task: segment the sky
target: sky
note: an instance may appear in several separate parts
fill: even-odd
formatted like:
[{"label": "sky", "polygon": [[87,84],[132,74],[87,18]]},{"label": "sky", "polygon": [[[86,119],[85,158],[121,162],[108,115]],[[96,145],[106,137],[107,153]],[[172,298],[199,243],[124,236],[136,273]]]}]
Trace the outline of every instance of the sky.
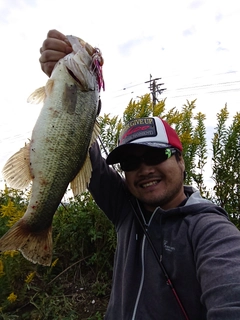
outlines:
[{"label": "sky", "polygon": [[[210,140],[216,121],[216,115],[227,102],[230,119],[240,110],[240,50],[239,41],[240,19],[240,0],[170,0],[166,1],[158,0],[85,1],[33,0],[0,0],[0,23],[1,45],[0,55],[1,67],[0,78],[1,84],[0,127],[0,171],[10,156],[20,149],[31,136],[31,132],[42,106],[27,103],[28,96],[36,89],[44,85],[48,78],[41,70],[39,62],[40,54],[39,50],[50,29],[57,29],[63,33],[77,36],[101,50],[104,60],[103,73],[105,81],[105,91],[101,93],[102,107],[101,114],[121,115],[131,99],[136,99],[149,92],[149,84],[145,83],[151,78],[161,78],[157,83],[165,83],[160,87],[166,89],[158,99],[166,99],[166,109],[175,107],[180,110],[187,100],[191,101],[196,99],[196,110],[206,114],[207,134]],[[3,184],[2,177],[0,172],[0,188]],[[210,170],[206,178],[210,180]]]}]

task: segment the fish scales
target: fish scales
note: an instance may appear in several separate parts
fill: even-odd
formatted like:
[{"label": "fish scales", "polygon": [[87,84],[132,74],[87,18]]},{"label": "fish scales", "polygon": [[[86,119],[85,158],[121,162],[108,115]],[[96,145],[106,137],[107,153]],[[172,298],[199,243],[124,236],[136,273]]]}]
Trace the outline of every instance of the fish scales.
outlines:
[{"label": "fish scales", "polygon": [[[100,51],[91,47],[82,40],[69,35],[69,40],[73,48],[73,52],[58,62],[49,80],[44,88],[36,90],[30,97],[30,101],[34,100],[38,102],[44,99],[44,104],[33,130],[30,142],[12,157],[8,161],[4,167],[3,172],[9,184],[23,187],[28,181],[32,180],[31,197],[25,214],[0,240],[0,250],[19,250],[30,261],[44,265],[50,265],[52,257],[52,236],[51,232],[53,216],[70,182],[71,181],[74,195],[79,194],[85,190],[91,176],[91,165],[88,152],[91,145],[96,139],[99,131],[96,121],[99,101],[99,92],[103,83],[101,68],[103,62]],[[21,163],[21,169],[17,170],[17,163]]]},{"label": "fish scales", "polygon": [[[96,109],[98,98],[95,91],[87,92],[82,92],[78,87],[75,93],[77,98],[74,107],[75,111],[70,113],[59,97],[59,93],[64,92],[65,88],[65,84],[61,81],[53,92],[50,99],[46,100],[44,107],[41,112],[33,131],[30,147],[32,151],[30,154],[30,165],[32,176],[36,179],[32,189],[32,195],[29,207],[29,214],[33,214],[39,230],[39,219],[43,220],[41,228],[51,225],[52,219],[51,214],[54,214],[64,194],[69,183],[79,171],[85,160],[91,137],[96,117]],[[67,83],[73,83],[73,79],[67,74]],[[31,229],[34,225],[31,220]],[[43,209],[46,214],[42,215]]]}]

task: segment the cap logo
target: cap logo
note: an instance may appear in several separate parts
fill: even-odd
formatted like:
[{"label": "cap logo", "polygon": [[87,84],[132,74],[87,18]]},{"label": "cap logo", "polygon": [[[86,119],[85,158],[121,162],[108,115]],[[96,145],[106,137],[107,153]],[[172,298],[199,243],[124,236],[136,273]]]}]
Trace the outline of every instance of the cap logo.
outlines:
[{"label": "cap logo", "polygon": [[170,158],[172,154],[171,149],[167,148],[165,149],[165,153],[168,159]]},{"label": "cap logo", "polygon": [[125,126],[124,130],[121,135],[119,141],[119,145],[124,144],[143,137],[147,137],[156,136],[157,132],[154,119],[152,118],[142,118],[140,119],[136,119],[131,121]]}]

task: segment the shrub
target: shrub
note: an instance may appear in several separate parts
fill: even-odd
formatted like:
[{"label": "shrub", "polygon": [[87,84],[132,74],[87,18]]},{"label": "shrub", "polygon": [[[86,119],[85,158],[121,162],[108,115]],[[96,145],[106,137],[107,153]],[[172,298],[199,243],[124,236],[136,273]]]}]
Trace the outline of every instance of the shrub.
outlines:
[{"label": "shrub", "polygon": [[[50,267],[35,265],[28,261],[18,251],[5,252],[0,255],[0,285],[1,289],[0,296],[0,319],[97,319],[103,317],[110,291],[113,259],[116,241],[115,231],[111,223],[98,207],[90,194],[87,192],[81,196],[60,205],[53,219],[53,261]],[[24,193],[11,189],[0,190],[0,236],[4,234],[14,222],[20,218],[25,211],[28,201]]]}]

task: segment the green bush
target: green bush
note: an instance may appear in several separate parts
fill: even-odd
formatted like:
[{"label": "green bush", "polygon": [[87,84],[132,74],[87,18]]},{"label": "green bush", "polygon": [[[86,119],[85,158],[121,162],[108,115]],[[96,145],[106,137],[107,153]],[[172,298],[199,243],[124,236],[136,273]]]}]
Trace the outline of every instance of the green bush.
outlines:
[{"label": "green bush", "polygon": [[[28,261],[18,252],[14,251],[2,253],[0,257],[0,319],[84,319],[95,320],[102,319],[110,293],[113,259],[116,242],[115,231],[111,223],[98,207],[90,194],[88,192],[75,199],[71,199],[66,203],[60,204],[53,220],[53,261],[50,267],[35,265]],[[0,232],[1,237],[25,210],[27,205],[27,199],[22,192],[6,188],[4,191],[0,191]]]}]

